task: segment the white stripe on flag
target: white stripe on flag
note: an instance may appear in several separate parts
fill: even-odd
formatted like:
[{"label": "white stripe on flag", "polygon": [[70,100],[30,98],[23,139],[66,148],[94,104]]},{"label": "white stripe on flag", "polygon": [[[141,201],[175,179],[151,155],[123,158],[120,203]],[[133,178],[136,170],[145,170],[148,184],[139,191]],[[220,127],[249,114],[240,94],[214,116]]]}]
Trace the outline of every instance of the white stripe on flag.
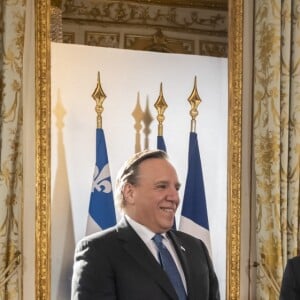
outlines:
[{"label": "white stripe on flag", "polygon": [[90,215],[90,213],[88,216],[86,232],[86,236],[87,235],[103,230],[102,229],[94,220]]},{"label": "white stripe on flag", "polygon": [[202,240],[203,241],[207,248],[211,258],[212,258],[211,246],[210,235],[209,231],[205,228],[194,222],[192,220],[181,215],[180,220],[180,231],[184,232]]}]

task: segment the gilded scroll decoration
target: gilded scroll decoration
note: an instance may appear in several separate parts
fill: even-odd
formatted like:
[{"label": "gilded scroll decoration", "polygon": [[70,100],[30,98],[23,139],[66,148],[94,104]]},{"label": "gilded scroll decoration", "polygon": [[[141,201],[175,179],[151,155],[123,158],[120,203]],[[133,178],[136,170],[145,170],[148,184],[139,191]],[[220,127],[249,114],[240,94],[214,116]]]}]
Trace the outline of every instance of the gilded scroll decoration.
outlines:
[{"label": "gilded scroll decoration", "polygon": [[254,103],[253,138],[255,153],[255,187],[256,209],[256,238],[257,268],[256,299],[272,299],[279,298],[283,272],[288,259],[299,254],[299,184],[300,172],[299,168],[300,124],[299,84],[300,78],[299,66],[300,60],[299,41],[299,1],[283,1],[277,6],[273,6],[269,3],[257,0],[255,7],[255,14],[257,18],[255,24],[255,40],[254,47],[256,55],[254,59]]},{"label": "gilded scroll decoration", "polygon": [[200,10],[196,11],[183,7],[167,6],[130,3],[125,2],[105,1],[96,3],[92,1],[81,2],[73,0],[74,1],[67,1],[63,8],[63,16],[65,20],[71,19],[75,19],[82,22],[97,21],[103,23],[114,23],[132,25],[144,25],[144,24],[175,28],[184,31],[211,32],[209,33],[212,34],[222,36],[226,35],[227,27],[227,23],[226,12],[222,11],[206,10]]},{"label": "gilded scroll decoration", "polygon": [[118,33],[110,32],[112,33],[104,32],[90,31],[86,31],[85,34],[85,43],[86,45],[95,46],[107,47],[114,48],[119,48],[120,44],[120,34]]},{"label": "gilded scroll decoration", "polygon": [[75,32],[63,32],[63,43],[67,43],[74,44],[75,42]]},{"label": "gilded scroll decoration", "polygon": [[1,135],[0,164],[0,272],[0,299],[13,299],[21,297],[22,293],[22,266],[21,261],[22,245],[23,185],[23,99],[22,94],[23,90],[22,79],[25,27],[25,4],[21,1],[16,1],[12,4],[9,0],[1,3],[0,24],[1,29],[0,40],[0,101],[1,105],[0,120]]},{"label": "gilded scroll decoration", "polygon": [[176,38],[172,38],[163,33],[163,32],[159,27],[153,35],[131,34],[125,34],[125,43],[124,48],[126,49],[141,50],[161,52],[172,53],[195,54],[195,48],[194,41],[192,40]]},{"label": "gilded scroll decoration", "polygon": [[200,42],[199,40],[199,54],[202,55],[207,55],[215,57],[228,57],[228,51],[227,44],[223,42],[221,42],[201,40]]},{"label": "gilded scroll decoration", "polygon": [[51,41],[56,42],[61,42],[63,41],[62,24],[62,13],[60,8],[56,7],[51,7]]},{"label": "gilded scroll decoration", "polygon": [[199,5],[195,4],[187,3],[176,4],[172,2],[162,1],[113,1],[107,0],[99,2],[88,0],[83,3],[76,0],[71,0],[66,2],[62,9],[62,18],[65,42],[71,42],[67,33],[72,33],[76,44],[84,44],[96,46],[142,50],[161,52],[169,52],[191,54],[197,54],[209,56],[226,57],[227,51],[227,28],[228,22],[226,5],[215,5],[217,1],[205,2],[210,7],[205,7],[204,2],[199,2]]}]

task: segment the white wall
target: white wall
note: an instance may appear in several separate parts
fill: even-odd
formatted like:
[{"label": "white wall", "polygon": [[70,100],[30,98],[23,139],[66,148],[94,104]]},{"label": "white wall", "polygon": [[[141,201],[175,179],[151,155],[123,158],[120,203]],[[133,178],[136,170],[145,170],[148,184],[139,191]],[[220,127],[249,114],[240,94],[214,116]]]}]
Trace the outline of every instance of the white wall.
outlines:
[{"label": "white wall", "polygon": [[[95,136],[96,120],[95,103],[91,96],[96,86],[98,70],[100,71],[101,85],[107,96],[104,105],[103,122],[113,183],[119,168],[124,161],[134,153],[135,137],[134,120],[131,114],[136,104],[138,91],[142,109],[144,109],[148,98],[153,120],[151,127],[150,148],[156,148],[157,120],[154,104],[159,94],[159,86],[162,81],[164,96],[168,106],[165,113],[164,136],[170,158],[177,169],[179,178],[182,183],[181,195],[183,196],[187,167],[188,144],[190,125],[190,105],[187,100],[193,88],[194,79],[196,75],[199,95],[202,99],[197,120],[197,128],[205,185],[212,244],[213,260],[220,283],[222,298],[225,299],[226,277],[226,221],[227,199],[227,122],[228,118],[227,83],[227,59],[222,58],[134,51],[116,49],[52,43],[51,50],[52,67],[51,72],[52,125],[51,129],[52,217],[52,241],[56,241],[52,249],[52,299],[62,299],[69,296],[68,288],[71,275],[70,267],[74,245],[85,233],[90,193],[95,160]],[[55,110],[59,99],[64,107],[63,126],[60,131]],[[61,288],[58,283],[67,280]],[[178,221],[181,207],[177,211]]]}]

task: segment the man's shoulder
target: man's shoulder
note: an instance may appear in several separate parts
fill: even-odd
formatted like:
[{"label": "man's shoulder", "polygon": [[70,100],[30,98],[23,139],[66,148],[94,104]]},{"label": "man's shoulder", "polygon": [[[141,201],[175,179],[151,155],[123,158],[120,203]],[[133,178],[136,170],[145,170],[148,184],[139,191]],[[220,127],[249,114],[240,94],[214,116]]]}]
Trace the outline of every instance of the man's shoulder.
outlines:
[{"label": "man's shoulder", "polygon": [[110,236],[113,236],[115,231],[116,231],[116,226],[114,226],[109,228],[108,228],[104,230],[101,230],[97,232],[91,234],[84,237],[83,239],[90,241],[98,240],[100,239],[104,239]]},{"label": "man's shoulder", "polygon": [[199,240],[199,239],[195,237],[190,234],[187,233],[179,230],[173,230],[169,231],[171,232],[177,236],[181,238],[187,239],[190,240],[195,240],[193,241]]},{"label": "man's shoulder", "polygon": [[77,246],[78,247],[84,247],[94,245],[98,245],[96,244],[101,243],[104,241],[108,241],[114,238],[116,230],[116,226],[109,228],[104,230],[93,233],[86,236],[85,236],[78,241]]},{"label": "man's shoulder", "polygon": [[170,234],[174,234],[177,239],[183,243],[193,244],[201,247],[201,249],[204,245],[203,241],[202,240],[191,235],[187,233],[177,230],[172,230]]},{"label": "man's shoulder", "polygon": [[300,256],[296,256],[290,259],[289,260],[290,264],[291,264],[300,268]]},{"label": "man's shoulder", "polygon": [[89,246],[93,245],[104,244],[108,244],[114,242],[119,236],[120,238],[120,232],[125,232],[129,229],[128,228],[127,224],[123,222],[119,222],[118,224],[112,227],[93,233],[82,238],[78,243],[78,247],[89,245]]}]

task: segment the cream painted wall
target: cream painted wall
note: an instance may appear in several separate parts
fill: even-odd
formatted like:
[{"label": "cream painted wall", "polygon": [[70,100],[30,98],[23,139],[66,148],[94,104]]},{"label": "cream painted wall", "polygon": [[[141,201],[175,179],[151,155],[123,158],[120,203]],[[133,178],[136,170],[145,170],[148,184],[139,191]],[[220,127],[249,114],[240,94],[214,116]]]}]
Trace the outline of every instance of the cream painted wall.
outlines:
[{"label": "cream painted wall", "polygon": [[[179,177],[183,185],[181,193],[183,193],[186,174],[189,132],[190,128],[189,104],[187,100],[193,88],[194,76],[197,76],[199,94],[203,101],[199,108],[199,115],[197,119],[197,129],[204,176],[212,242],[213,258],[220,283],[223,299],[225,299],[226,275],[226,221],[227,171],[227,59],[173,54],[155,53],[52,43],[52,82],[52,156],[51,161],[52,183],[52,225],[60,230],[52,232],[52,239],[55,243],[52,249],[52,299],[61,299],[58,295],[68,296],[67,286],[71,277],[70,266],[75,243],[84,236],[87,218],[89,200],[95,156],[95,131],[96,123],[95,102],[90,97],[96,85],[97,71],[101,71],[101,83],[107,98],[104,103],[103,123],[106,139],[113,183],[118,169],[121,165],[134,151],[135,138],[134,121],[131,115],[139,92],[141,106],[144,110],[147,98],[152,116],[157,117],[153,105],[159,94],[159,84],[163,83],[164,96],[169,106],[165,114],[164,135],[169,155],[178,171]],[[65,110],[63,130],[59,131],[57,125],[57,118],[54,112],[59,98]],[[156,147],[157,122],[154,120],[151,127],[150,148]],[[61,276],[65,277],[64,286],[60,288]],[[58,143],[58,134],[61,134],[63,143]],[[179,221],[180,207],[176,215]]]}]

